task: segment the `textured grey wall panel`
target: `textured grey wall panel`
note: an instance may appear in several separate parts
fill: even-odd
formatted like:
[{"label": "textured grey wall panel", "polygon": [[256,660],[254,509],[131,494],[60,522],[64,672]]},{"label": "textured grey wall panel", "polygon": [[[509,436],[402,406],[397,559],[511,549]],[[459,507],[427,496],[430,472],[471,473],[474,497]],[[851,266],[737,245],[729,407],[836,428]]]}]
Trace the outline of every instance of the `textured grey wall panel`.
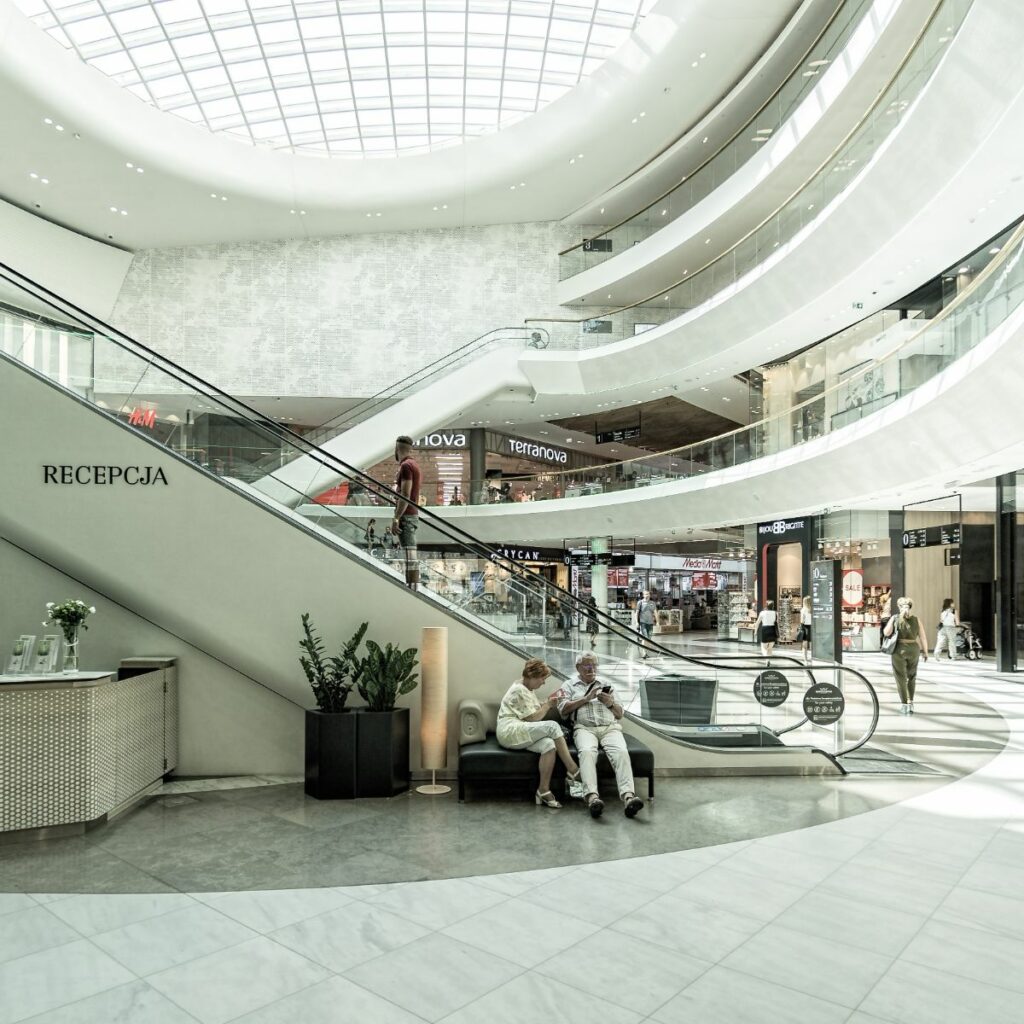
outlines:
[{"label": "textured grey wall panel", "polygon": [[573,228],[547,222],[141,251],[136,255],[112,315],[114,325],[226,391],[241,394],[357,396],[372,394],[394,380],[495,327],[520,324],[528,316],[567,316],[553,298],[558,275],[557,252],[574,240]]}]

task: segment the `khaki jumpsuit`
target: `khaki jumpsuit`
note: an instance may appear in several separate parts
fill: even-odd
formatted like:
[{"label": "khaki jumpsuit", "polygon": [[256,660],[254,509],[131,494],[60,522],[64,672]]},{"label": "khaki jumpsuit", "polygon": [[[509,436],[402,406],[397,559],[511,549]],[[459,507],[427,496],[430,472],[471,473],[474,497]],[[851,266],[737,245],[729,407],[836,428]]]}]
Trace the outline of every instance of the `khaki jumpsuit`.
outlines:
[{"label": "khaki jumpsuit", "polygon": [[898,630],[899,640],[891,655],[892,668],[901,702],[905,704],[914,700],[917,673],[921,650],[919,640],[920,626],[916,616],[910,615],[904,618],[897,617],[895,628]]}]

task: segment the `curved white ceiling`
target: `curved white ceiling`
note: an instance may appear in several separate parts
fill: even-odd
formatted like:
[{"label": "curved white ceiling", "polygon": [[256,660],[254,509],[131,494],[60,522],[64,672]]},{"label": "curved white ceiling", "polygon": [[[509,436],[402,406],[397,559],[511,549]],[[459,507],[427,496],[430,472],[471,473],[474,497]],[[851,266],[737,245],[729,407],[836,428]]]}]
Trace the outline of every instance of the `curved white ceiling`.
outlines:
[{"label": "curved white ceiling", "polygon": [[654,0],[249,0],[14,0],[18,7],[55,39],[142,100],[191,122],[254,144],[330,156],[390,156],[448,145],[510,125],[557,99],[598,68],[632,32]]}]

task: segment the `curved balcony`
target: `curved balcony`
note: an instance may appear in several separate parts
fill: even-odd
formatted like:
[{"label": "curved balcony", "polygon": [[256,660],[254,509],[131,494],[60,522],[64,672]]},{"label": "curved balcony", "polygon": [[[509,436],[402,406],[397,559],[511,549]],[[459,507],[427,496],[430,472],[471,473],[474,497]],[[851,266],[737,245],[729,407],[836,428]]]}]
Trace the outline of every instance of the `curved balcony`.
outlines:
[{"label": "curved balcony", "polygon": [[[559,253],[559,280],[566,280],[611,259],[669,225],[704,200],[754,158],[763,152],[782,133],[791,140],[787,151],[792,152],[792,140],[805,134],[817,117],[803,118],[809,123],[784,129],[837,60],[843,64],[844,85],[849,84],[853,71],[881,38],[899,4],[898,0],[846,0],[835,9],[810,42],[799,54],[780,84],[713,152],[696,153],[690,168],[673,185],[637,211],[611,225],[595,230],[596,225],[587,226],[587,236]],[[825,97],[816,105],[818,118],[843,90],[841,86],[819,90]],[[699,135],[709,130],[703,122],[693,130]],[[728,96],[722,105],[732,102]]]},{"label": "curved balcony", "polygon": [[774,264],[780,250],[811,232],[838,202],[861,178],[909,116],[959,30],[972,5],[972,0],[942,0],[906,51],[890,81],[873,104],[812,172],[771,212],[722,253],[678,270],[672,283],[626,305],[593,309],[582,316],[563,318],[528,318],[527,325],[545,325],[551,330],[554,348],[587,348],[587,336],[599,337],[602,347],[681,320],[694,310],[730,295]]}]

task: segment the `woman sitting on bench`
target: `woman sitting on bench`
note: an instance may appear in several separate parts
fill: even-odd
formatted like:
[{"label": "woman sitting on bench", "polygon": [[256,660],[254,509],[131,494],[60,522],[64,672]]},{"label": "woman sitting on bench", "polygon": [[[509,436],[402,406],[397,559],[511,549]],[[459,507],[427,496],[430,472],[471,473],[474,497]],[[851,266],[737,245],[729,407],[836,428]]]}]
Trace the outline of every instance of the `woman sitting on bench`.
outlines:
[{"label": "woman sitting on bench", "polygon": [[542,659],[529,659],[524,666],[522,679],[514,682],[503,697],[498,713],[496,734],[498,742],[507,749],[526,749],[539,754],[539,787],[535,795],[535,805],[561,809],[561,804],[550,791],[550,786],[556,752],[565,766],[570,782],[579,778],[579,769],[570,753],[560,725],[557,721],[543,721],[556,705],[551,697],[541,703],[535,693],[552,672]]}]

